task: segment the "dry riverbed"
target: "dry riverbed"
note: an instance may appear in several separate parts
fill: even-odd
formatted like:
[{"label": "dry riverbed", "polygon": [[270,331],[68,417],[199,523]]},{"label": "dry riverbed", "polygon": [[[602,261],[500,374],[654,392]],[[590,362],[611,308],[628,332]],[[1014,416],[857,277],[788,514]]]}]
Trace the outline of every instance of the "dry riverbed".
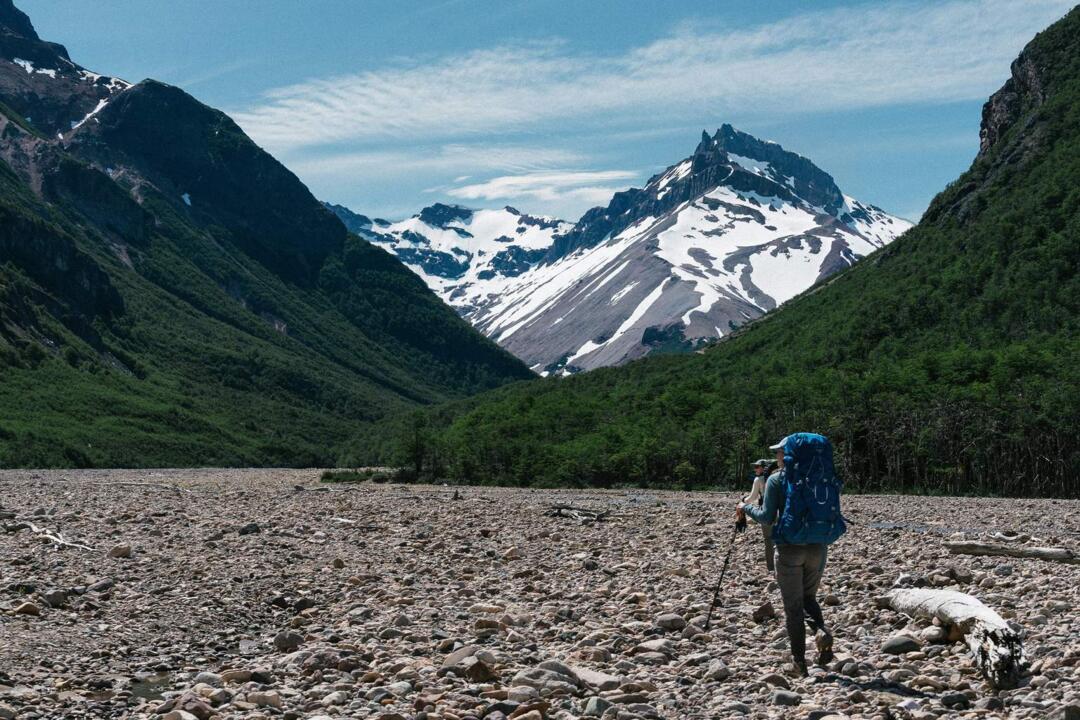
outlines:
[{"label": "dry riverbed", "polygon": [[[732,493],[558,491],[377,485],[321,486],[316,471],[243,470],[169,471],[10,471],[0,473],[0,718],[333,718],[534,720],[560,718],[1080,717],[1080,566],[1038,560],[948,555],[942,544],[954,536],[987,540],[994,530],[1029,533],[1033,543],[1078,548],[1080,502],[880,497],[846,497],[846,513],[858,524],[832,549],[821,594],[827,618],[835,627],[838,659],[804,679],[784,675],[787,645],[781,619],[760,606],[769,601],[780,613],[779,593],[763,567],[761,534],[755,527],[739,538],[710,633],[701,629],[731,531]],[[1022,628],[1033,673],[1020,689],[994,694],[980,677],[962,642],[948,642],[942,629],[875,606],[874,599],[898,582],[954,588],[974,595]],[[598,523],[546,514],[557,503],[611,513]]]}]

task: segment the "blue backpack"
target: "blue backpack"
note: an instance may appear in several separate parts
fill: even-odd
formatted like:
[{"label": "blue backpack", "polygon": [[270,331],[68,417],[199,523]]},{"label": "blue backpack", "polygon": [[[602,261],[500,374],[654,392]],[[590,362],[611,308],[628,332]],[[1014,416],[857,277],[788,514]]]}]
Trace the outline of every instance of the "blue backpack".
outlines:
[{"label": "blue backpack", "polygon": [[787,437],[784,446],[784,464],[783,479],[785,490],[785,500],[780,518],[774,530],[774,539],[785,544],[832,544],[847,530],[840,508],[841,481],[837,478],[834,468],[831,443],[825,436],[812,433],[795,433]]}]

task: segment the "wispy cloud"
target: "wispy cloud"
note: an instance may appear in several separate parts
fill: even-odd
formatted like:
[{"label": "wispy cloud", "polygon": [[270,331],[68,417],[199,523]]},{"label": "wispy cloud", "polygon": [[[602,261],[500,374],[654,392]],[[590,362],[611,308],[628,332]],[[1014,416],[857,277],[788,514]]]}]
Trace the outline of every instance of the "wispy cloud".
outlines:
[{"label": "wispy cloud", "polygon": [[896,2],[806,13],[765,26],[738,31],[704,30],[686,26],[652,43],[613,55],[584,54],[558,42],[486,49],[419,63],[403,62],[379,70],[310,81],[269,91],[260,103],[234,116],[257,141],[278,152],[349,142],[365,142],[422,137],[449,140],[535,128],[554,121],[611,122],[611,118],[657,125],[722,115],[750,105],[763,114],[785,114],[982,98],[1003,80],[1010,60],[1033,34],[1069,9],[1072,0],[954,0],[929,4]]},{"label": "wispy cloud", "polygon": [[609,170],[603,171],[537,172],[518,175],[500,176],[484,182],[450,188],[445,192],[450,196],[466,200],[478,200],[489,201],[516,198],[526,198],[548,203],[564,202],[570,200],[595,204],[607,201],[615,191],[623,188],[630,181],[637,179],[638,174],[630,171]]},{"label": "wispy cloud", "polygon": [[[329,176],[359,176],[376,174],[380,177],[387,178],[420,174],[497,172],[522,173],[578,165],[589,160],[588,156],[579,152],[550,147],[513,144],[450,143],[439,146],[410,147],[385,150],[367,150],[323,153],[306,156],[288,163],[293,170],[303,176],[310,178]],[[460,177],[454,182],[462,182],[465,178]]]}]

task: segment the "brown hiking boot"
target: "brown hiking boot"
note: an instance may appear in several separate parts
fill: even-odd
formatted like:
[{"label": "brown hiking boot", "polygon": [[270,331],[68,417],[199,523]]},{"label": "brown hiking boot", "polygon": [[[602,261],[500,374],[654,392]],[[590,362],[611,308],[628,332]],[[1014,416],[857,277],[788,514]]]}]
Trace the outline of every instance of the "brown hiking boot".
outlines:
[{"label": "brown hiking boot", "polygon": [[805,660],[795,659],[793,657],[792,664],[792,669],[791,674],[799,678],[805,678],[809,676],[808,668]]},{"label": "brown hiking boot", "polygon": [[833,637],[826,629],[816,632],[815,641],[818,652],[817,664],[824,667],[834,659],[833,646]]}]

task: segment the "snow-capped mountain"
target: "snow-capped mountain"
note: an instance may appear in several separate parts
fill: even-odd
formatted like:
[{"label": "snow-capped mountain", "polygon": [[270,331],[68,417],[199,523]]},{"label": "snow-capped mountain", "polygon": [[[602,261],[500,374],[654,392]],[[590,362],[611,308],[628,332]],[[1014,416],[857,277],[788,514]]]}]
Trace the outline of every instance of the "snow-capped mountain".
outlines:
[{"label": "snow-capped mountain", "polygon": [[394,223],[357,214],[339,205],[327,205],[344,223],[348,229],[393,252],[447,302],[466,317],[471,317],[506,290],[507,283],[533,269],[548,255],[556,237],[570,232],[575,225],[557,219],[527,215],[513,208],[475,210],[438,203],[424,209],[414,217]]},{"label": "snow-capped mountain", "polygon": [[351,228],[395,253],[480,330],[542,373],[567,373],[624,363],[656,350],[691,350],[769,311],[902,234],[911,224],[843,194],[830,176],[805,158],[724,125],[711,137],[705,132],[693,155],[650,179],[645,187],[617,193],[607,207],[590,210],[575,225],[520,214],[517,210],[477,211],[437,204],[408,220],[394,224],[363,218]]}]

